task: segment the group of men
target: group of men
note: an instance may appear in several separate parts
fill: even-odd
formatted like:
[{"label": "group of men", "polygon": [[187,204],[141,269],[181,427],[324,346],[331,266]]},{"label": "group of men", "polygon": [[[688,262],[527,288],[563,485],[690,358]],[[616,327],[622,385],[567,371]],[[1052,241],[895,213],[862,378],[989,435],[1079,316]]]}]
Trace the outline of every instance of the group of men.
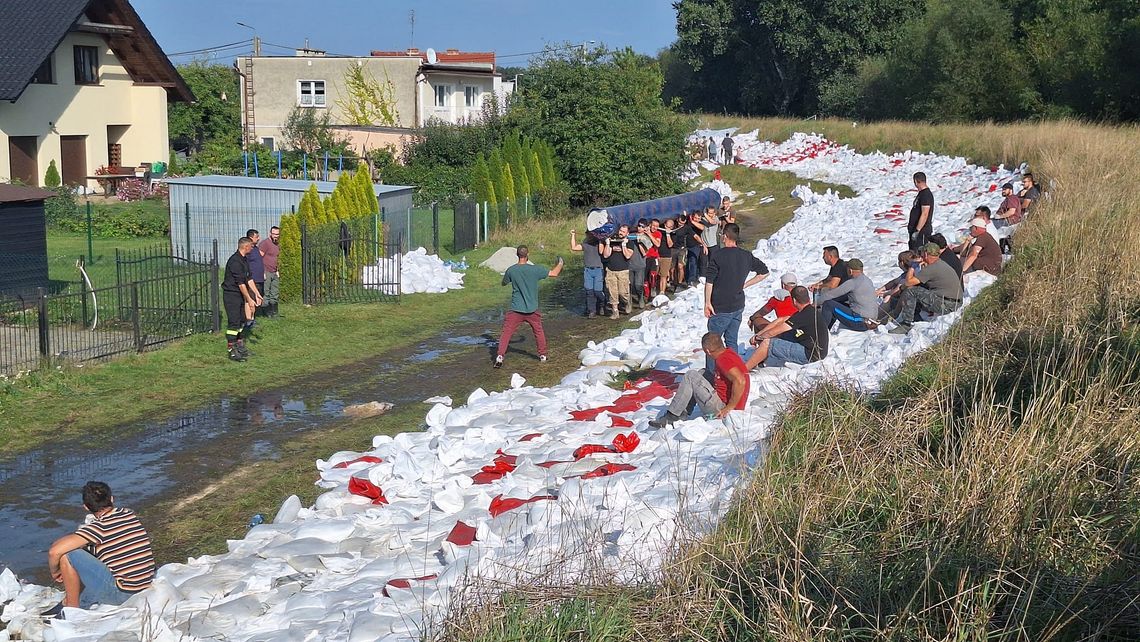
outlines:
[{"label": "group of men", "polygon": [[279,254],[280,228],[272,226],[268,238],[261,239],[258,230],[250,229],[238,240],[237,249],[227,261],[221,286],[223,307],[227,318],[226,338],[228,355],[231,360],[244,361],[252,355],[245,344],[251,339],[257,313],[261,309],[269,317],[278,317],[279,277],[278,260]]},{"label": "group of men", "polygon": [[[878,289],[864,271],[864,264],[859,258],[842,259],[836,246],[825,246],[821,257],[830,270],[825,278],[808,286],[800,285],[794,273],[783,274],[779,290],[747,321],[753,334],[748,343],[754,348],[746,361],[736,351],[744,307],[743,289],[769,276],[766,265],[749,253],[736,247],[740,230],[735,224],[726,226],[723,246],[711,253],[705,276],[704,314],[709,321],[700,345],[706,356],[705,368],[693,368],[687,372],[667,410],[649,425],[661,428],[689,416],[695,405],[711,417],[724,418],[732,409],[743,409],[749,386],[748,372],[757,367],[781,367],[789,363],[806,364],[826,358],[833,328],[862,332],[893,322],[892,334],[907,334],[922,312],[933,318],[960,309],[964,294],[963,275],[976,271],[999,275],[1003,264],[1002,246],[1008,248],[1009,234],[1025,217],[1041,195],[1030,173],[1023,176],[1023,190],[1016,196],[1011,182],[1002,186],[1002,201],[995,216],[987,206],[976,207],[967,238],[957,245],[950,245],[943,235],[933,233],[934,197],[922,172],[912,176],[917,192],[908,222],[909,247],[898,256],[899,275]],[[999,229],[1004,231],[1002,245],[995,239]]]},{"label": "group of men", "polygon": [[617,320],[621,314],[630,314],[635,306],[643,310],[656,295],[696,286],[707,268],[712,251],[721,245],[727,226],[737,222],[730,198],[724,196],[720,208],[712,207],[660,221],[641,218],[632,233],[628,225],[620,225],[610,238],[580,242],[575,231],[571,232],[570,251],[583,252],[584,273],[583,278],[587,318],[606,315]]},{"label": "group of men", "polygon": [[726,133],[719,143],[711,136],[698,139],[699,151],[699,159],[705,160],[720,164],[731,164],[735,163],[734,150],[735,141]]}]

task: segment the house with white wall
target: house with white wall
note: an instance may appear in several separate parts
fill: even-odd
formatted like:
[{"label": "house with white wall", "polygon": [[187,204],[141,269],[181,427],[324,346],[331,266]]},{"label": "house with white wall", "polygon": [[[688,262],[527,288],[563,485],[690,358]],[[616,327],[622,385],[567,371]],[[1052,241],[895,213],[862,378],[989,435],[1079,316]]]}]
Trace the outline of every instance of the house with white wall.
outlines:
[{"label": "house with white wall", "polygon": [[3,0],[0,4],[0,181],[14,181],[39,186],[51,161],[55,161],[65,184],[93,188],[98,184],[90,178],[99,167],[135,167],[168,159],[169,149],[167,101],[193,101],[193,94],[127,0]]}]

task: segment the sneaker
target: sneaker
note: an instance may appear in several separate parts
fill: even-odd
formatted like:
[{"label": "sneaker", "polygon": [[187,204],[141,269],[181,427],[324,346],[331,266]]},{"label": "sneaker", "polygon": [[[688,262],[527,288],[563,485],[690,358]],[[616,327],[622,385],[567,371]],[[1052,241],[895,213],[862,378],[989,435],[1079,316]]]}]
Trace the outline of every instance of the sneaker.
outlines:
[{"label": "sneaker", "polygon": [[496,355],[494,362],[493,367],[497,369],[501,368],[504,362],[504,358],[503,355]]},{"label": "sneaker", "polygon": [[233,361],[244,362],[247,358],[235,349],[230,349],[228,352],[228,358]]},{"label": "sneaker", "polygon": [[547,362],[547,355],[543,354],[544,355],[539,355],[539,360],[542,364],[543,363]]},{"label": "sneaker", "polygon": [[57,619],[61,620],[65,619],[63,612],[64,606],[62,601],[49,609],[40,613],[40,616],[46,619]]},{"label": "sneaker", "polygon": [[911,325],[900,324],[888,332],[891,334],[900,335],[904,335],[908,333],[911,328]]},{"label": "sneaker", "polygon": [[236,352],[244,358],[248,358],[254,355],[246,346],[244,342],[240,342],[235,345]]},{"label": "sneaker", "polygon": [[682,418],[667,411],[657,419],[649,421],[649,426],[660,429],[669,426]]}]

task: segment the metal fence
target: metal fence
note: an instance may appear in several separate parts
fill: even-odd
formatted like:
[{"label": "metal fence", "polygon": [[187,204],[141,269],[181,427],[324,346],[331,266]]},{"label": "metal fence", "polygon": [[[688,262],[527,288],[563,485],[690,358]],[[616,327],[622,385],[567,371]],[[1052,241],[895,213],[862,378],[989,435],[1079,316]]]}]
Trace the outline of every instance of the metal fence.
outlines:
[{"label": "metal fence", "polygon": [[171,227],[171,247],[173,255],[185,258],[189,258],[209,251],[212,243],[217,241],[222,249],[228,253],[236,249],[237,242],[250,229],[258,230],[262,238],[267,237],[271,227],[280,225],[281,215],[289,212],[274,208],[247,208],[237,209],[224,207],[183,204],[181,216],[172,216]]},{"label": "metal fence", "polygon": [[7,375],[56,363],[90,361],[128,352],[135,352],[195,333],[219,330],[218,269],[216,245],[208,256],[191,261],[153,251],[139,251],[117,256],[116,272],[123,275],[116,285],[91,289],[84,282],[76,289],[60,292],[39,288],[29,296],[0,298],[0,372]]},{"label": "metal fence", "polygon": [[455,205],[452,224],[453,233],[452,254],[475,248],[479,240],[479,207],[474,201],[463,201]]},{"label": "metal fence", "polygon": [[305,304],[356,303],[383,301],[398,302],[401,294],[401,257],[404,241],[399,232],[394,235],[381,222],[379,215],[370,215],[313,227],[301,226],[301,265],[302,299]]}]

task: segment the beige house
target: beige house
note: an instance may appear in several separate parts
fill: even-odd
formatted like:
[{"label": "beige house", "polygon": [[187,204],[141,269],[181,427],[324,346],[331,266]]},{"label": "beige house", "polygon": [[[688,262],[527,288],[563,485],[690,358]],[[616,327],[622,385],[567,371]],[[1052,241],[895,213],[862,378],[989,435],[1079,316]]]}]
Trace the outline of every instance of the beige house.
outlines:
[{"label": "beige house", "polygon": [[193,101],[191,92],[127,0],[62,0],[46,5],[38,0],[3,0],[0,9],[0,181],[14,180],[31,185],[41,185],[50,162],[54,160],[65,184],[95,188],[98,184],[91,178],[99,167],[124,167],[129,174],[142,164],[166,160],[169,152],[167,100]]},{"label": "beige house", "polygon": [[[511,85],[504,85],[496,72],[493,53],[468,53],[451,50],[438,54],[411,49],[399,52],[373,51],[371,55],[358,57],[330,56],[319,50],[302,49],[293,56],[259,56],[238,58],[235,66],[242,80],[241,107],[243,129],[247,142],[262,144],[274,149],[284,144],[282,130],[294,108],[325,110],[338,133],[348,139],[357,153],[388,146],[397,147],[415,129],[434,119],[459,124],[479,118],[484,102],[497,93],[503,103]],[[389,87],[393,117],[389,122],[364,121],[351,115],[346,108],[355,99],[347,80],[358,69],[366,78]]]}]

